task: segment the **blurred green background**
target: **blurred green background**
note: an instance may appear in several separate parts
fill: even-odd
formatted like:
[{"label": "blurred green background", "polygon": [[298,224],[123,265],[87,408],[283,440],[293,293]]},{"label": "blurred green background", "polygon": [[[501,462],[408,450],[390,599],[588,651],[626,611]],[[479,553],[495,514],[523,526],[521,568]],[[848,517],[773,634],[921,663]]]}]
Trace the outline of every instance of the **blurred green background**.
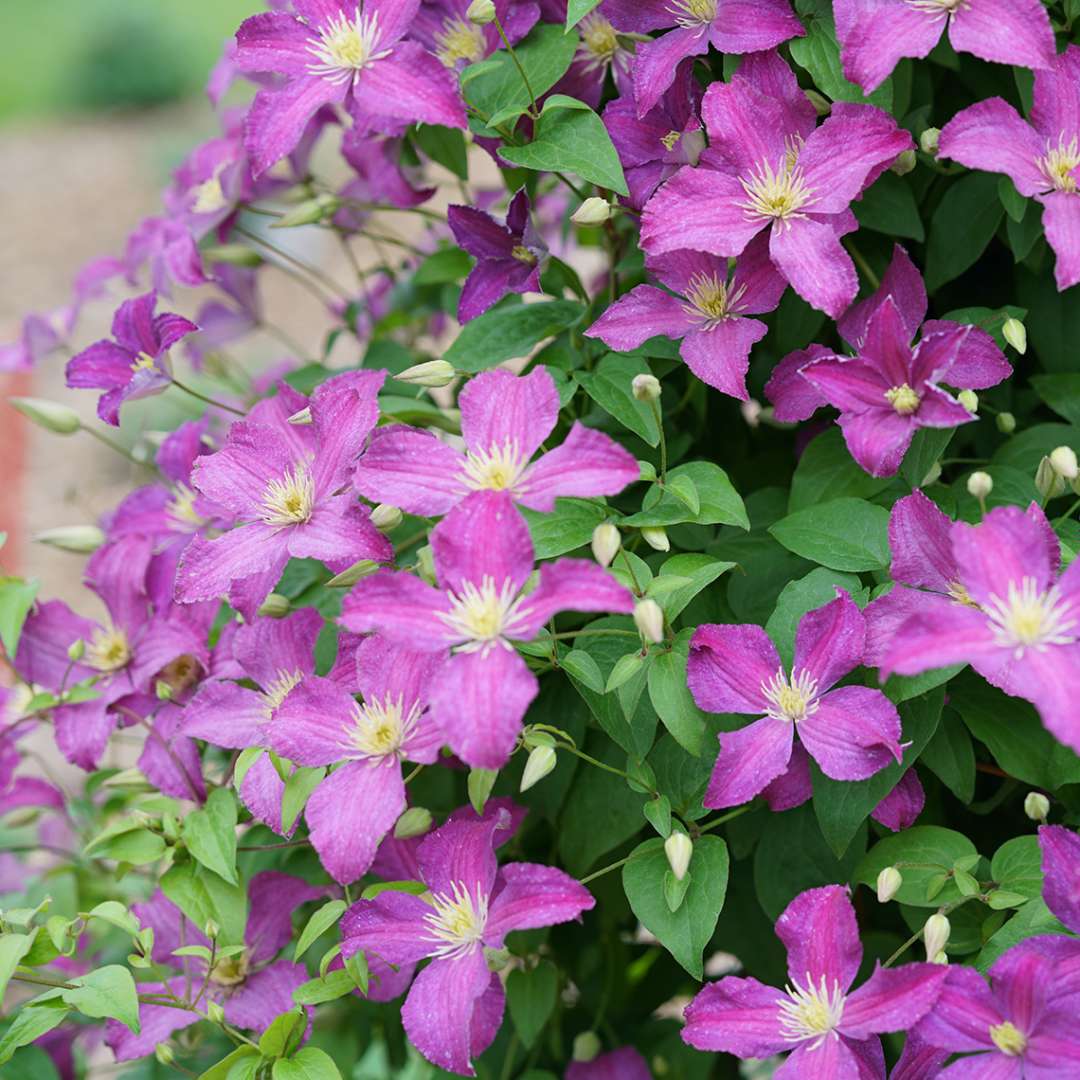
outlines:
[{"label": "blurred green background", "polygon": [[4,59],[0,67],[0,123],[47,114],[65,114],[160,105],[199,94],[224,42],[246,16],[265,8],[259,0],[0,0],[0,33]]}]

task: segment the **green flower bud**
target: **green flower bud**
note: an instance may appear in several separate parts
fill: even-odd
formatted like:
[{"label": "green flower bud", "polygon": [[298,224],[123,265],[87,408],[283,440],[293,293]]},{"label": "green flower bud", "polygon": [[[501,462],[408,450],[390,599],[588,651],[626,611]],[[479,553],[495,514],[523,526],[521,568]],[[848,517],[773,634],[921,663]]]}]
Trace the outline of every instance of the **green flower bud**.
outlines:
[{"label": "green flower bud", "polygon": [[398,839],[406,839],[423,835],[430,831],[433,821],[433,817],[430,811],[422,807],[409,807],[398,819],[395,825],[393,836]]},{"label": "green flower bud", "polygon": [[275,618],[283,618],[289,614],[291,607],[291,603],[289,599],[281,594],[271,592],[256,611],[259,616]]},{"label": "green flower bud", "polygon": [[57,549],[78,554],[91,554],[105,543],[105,536],[101,529],[93,525],[80,525],[77,526],[60,527],[43,531],[32,537],[35,541]]},{"label": "green flower bud", "polygon": [[590,197],[583,202],[571,216],[571,221],[578,225],[593,226],[602,224],[611,219],[612,209],[607,200],[599,197]]},{"label": "green flower bud", "polygon": [[1016,318],[1010,317],[1005,322],[1002,328],[1002,334],[1006,341],[1010,345],[1021,355],[1025,354],[1027,349],[1027,339],[1026,328],[1023,322]]},{"label": "green flower bud", "polygon": [[827,116],[831,113],[832,105],[831,101],[816,90],[810,89],[805,91],[806,96],[813,105],[818,116],[821,117]]},{"label": "green flower bud", "polygon": [[453,366],[444,360],[433,360],[411,366],[393,377],[398,381],[429,388],[436,388],[448,386],[456,376]]},{"label": "green flower bud", "polygon": [[993,491],[993,481],[991,476],[987,473],[983,471],[976,471],[969,476],[967,482],[967,490],[970,495],[980,500],[984,500]]},{"label": "green flower bud", "polygon": [[951,925],[947,917],[939,912],[932,915],[927,919],[923,929],[923,938],[928,961],[935,963],[947,963],[947,959],[943,959],[951,931]]},{"label": "green flower bud", "polygon": [[210,1001],[207,1003],[206,1014],[208,1019],[213,1023],[220,1025],[224,1023],[225,1018],[222,1006],[217,1001]]},{"label": "green flower bud", "polygon": [[995,418],[996,426],[1000,432],[1007,435],[1011,435],[1016,429],[1017,424],[1015,416],[1010,412],[999,412]]},{"label": "green flower bud", "polygon": [[1034,480],[1036,488],[1041,496],[1045,499],[1059,496],[1065,491],[1065,483],[1054,467],[1049,456],[1044,456],[1039,463]]},{"label": "green flower bud", "polygon": [[555,751],[551,746],[539,745],[532,749],[529,755],[523,772],[519,790],[525,792],[550,773],[555,767],[557,763],[557,756]]},{"label": "green flower bud", "polygon": [[1076,480],[1080,474],[1076,452],[1069,446],[1059,446],[1053,450],[1049,457],[1051,465],[1057,475],[1066,481],[1070,482]]},{"label": "green flower bud", "polygon": [[311,412],[310,405],[288,417],[288,424],[296,426],[309,426],[313,424],[313,418]]},{"label": "green flower bud", "polygon": [[581,1033],[574,1039],[572,1053],[573,1061],[586,1063],[591,1061],[598,1056],[602,1048],[602,1044],[595,1032],[587,1031]]},{"label": "green flower bud", "polygon": [[271,224],[270,228],[277,229],[297,227],[320,222],[331,216],[339,210],[343,204],[341,199],[336,196],[328,194],[321,194],[296,205],[293,209]]},{"label": "green flower bud", "polygon": [[71,643],[67,650],[67,657],[73,663],[78,663],[83,657],[85,653],[85,641],[80,638]]},{"label": "green flower bud", "polygon": [[664,639],[664,614],[658,603],[650,598],[643,598],[636,603],[633,615],[634,622],[643,640],[647,643],[661,643]]},{"label": "green flower bud", "polygon": [[466,16],[471,23],[479,26],[488,25],[496,19],[496,10],[493,0],[472,0],[466,12]]},{"label": "green flower bud", "polygon": [[917,155],[914,149],[909,149],[902,152],[895,160],[890,167],[890,171],[899,176],[907,175],[915,169],[917,164]]},{"label": "green flower bud", "polygon": [[169,1043],[160,1043],[155,1046],[154,1055],[157,1061],[162,1065],[167,1067],[173,1064],[175,1060],[175,1053]]},{"label": "green flower bud", "polygon": [[688,835],[675,829],[664,842],[664,850],[669,865],[674,876],[678,881],[682,881],[685,877],[690,864],[693,852],[693,845]]},{"label": "green flower bud", "polygon": [[1024,801],[1024,812],[1029,819],[1036,822],[1045,823],[1050,809],[1050,804],[1048,798],[1040,792],[1032,791],[1027,794]]},{"label": "green flower bud", "polygon": [[264,260],[256,251],[242,244],[237,243],[214,246],[202,249],[201,253],[204,260],[210,263],[223,263],[240,267],[255,268],[261,265]]},{"label": "green flower bud", "polygon": [[670,550],[670,541],[664,528],[660,527],[643,527],[640,531],[642,537],[649,546],[658,551],[666,552]]},{"label": "green flower bud", "polygon": [[880,871],[876,883],[876,890],[877,898],[880,903],[886,903],[892,900],[897,894],[903,883],[903,879],[899,870],[893,866],[888,866]]},{"label": "green flower bud", "polygon": [[978,412],[979,400],[978,396],[974,391],[966,388],[958,393],[957,399],[963,407],[973,414]]},{"label": "green flower bud", "polygon": [[386,532],[392,531],[402,523],[404,515],[398,507],[387,504],[380,504],[374,508],[371,514],[371,521],[374,526],[381,531]]},{"label": "green flower bud", "polygon": [[362,559],[328,581],[326,587],[335,588],[345,588],[350,587],[362,578],[375,573],[379,568],[379,564],[371,560]]},{"label": "green flower bud", "polygon": [[66,436],[76,432],[82,427],[78,414],[70,407],[44,399],[23,397],[13,397],[8,399],[11,405],[36,425],[53,433]]},{"label": "green flower bud", "polygon": [[654,401],[660,398],[662,391],[660,382],[654,375],[642,373],[634,376],[631,384],[632,394],[638,401]]},{"label": "green flower bud", "polygon": [[603,522],[594,529],[591,541],[591,548],[595,559],[601,566],[606,567],[610,565],[619,551],[621,544],[621,538],[618,530],[615,525],[609,522]]},{"label": "green flower bud", "polygon": [[935,127],[931,127],[924,130],[920,136],[919,140],[920,148],[923,152],[933,156],[937,154],[938,150],[941,131]]}]

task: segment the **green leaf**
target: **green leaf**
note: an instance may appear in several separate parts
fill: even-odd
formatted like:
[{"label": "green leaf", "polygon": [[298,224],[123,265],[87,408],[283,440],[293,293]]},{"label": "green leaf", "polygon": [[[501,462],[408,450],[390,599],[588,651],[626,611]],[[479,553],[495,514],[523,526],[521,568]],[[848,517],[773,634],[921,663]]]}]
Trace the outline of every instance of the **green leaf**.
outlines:
[{"label": "green leaf", "polygon": [[957,713],[947,708],[934,736],[924,749],[919,761],[936,774],[961,802],[968,803],[973,799],[976,776],[974,751],[971,738],[963,722]]},{"label": "green leaf", "polygon": [[30,1044],[62,1023],[69,1013],[70,1007],[62,1001],[54,999],[36,1004],[32,1002],[25,1004],[17,1014],[0,1038],[0,1065],[6,1064],[18,1048]]},{"label": "green leaf", "polygon": [[601,0],[568,0],[565,28],[568,32],[583,18],[598,6]]},{"label": "green leaf", "polygon": [[532,142],[522,146],[502,146],[498,152],[504,160],[531,170],[545,172],[570,172],[591,183],[624,196],[630,194],[620,160],[602,119],[585,103],[557,93],[547,98],[537,121]]},{"label": "green leaf", "polygon": [[1036,836],[1019,836],[1006,841],[995,853],[991,862],[991,877],[1002,890],[1031,899],[1041,895],[1043,883],[1040,847]]},{"label": "green leaf", "polygon": [[654,654],[648,675],[648,690],[650,699],[661,721],[674,738],[691,754],[698,756],[703,752],[706,728],[705,714],[698,708],[688,687],[686,674],[690,637],[693,631],[688,629],[678,634],[673,649]]},{"label": "green leaf", "polygon": [[1031,376],[1030,381],[1041,399],[1053,410],[1072,424],[1080,427],[1080,374],[1074,373],[1048,375],[1038,374]]},{"label": "green leaf", "polygon": [[138,934],[140,927],[139,921],[132,915],[127,907],[117,901],[106,901],[97,905],[88,913],[88,917],[96,917],[122,930],[132,936]]},{"label": "green leaf", "polygon": [[472,265],[468,254],[459,248],[451,248],[438,251],[424,260],[417,269],[412,281],[416,286],[458,282],[467,275]]},{"label": "green leaf", "polygon": [[199,1075],[198,1080],[232,1080],[232,1072],[234,1067],[244,1062],[261,1062],[261,1055],[254,1047],[245,1045],[236,1049],[209,1069]]},{"label": "green leaf", "polygon": [[324,978],[315,978],[304,983],[293,991],[293,1001],[299,1005],[315,1005],[340,998],[356,989],[356,984],[347,970],[340,968],[328,972]]},{"label": "green leaf", "polygon": [[789,44],[792,58],[796,64],[808,72],[819,90],[834,101],[869,102],[887,110],[891,109],[893,96],[892,79],[888,79],[869,96],[864,96],[860,89],[844,77],[840,56],[840,52],[832,20],[823,14],[810,20],[805,37],[792,40]]},{"label": "green leaf", "polygon": [[459,130],[436,125],[425,125],[420,125],[414,130],[413,139],[424,153],[462,180],[468,180],[468,154],[463,132]]},{"label": "green leaf", "polygon": [[1005,211],[997,195],[998,177],[989,173],[973,172],[955,181],[948,189],[933,215],[930,227],[925,278],[928,291],[933,292],[965,272],[981,255],[996,231]]},{"label": "green leaf", "polygon": [[295,1008],[277,1016],[259,1038],[258,1047],[262,1056],[277,1058],[290,1056],[302,1041],[307,1025],[307,1016],[304,1008]]},{"label": "green leaf", "polygon": [[494,308],[467,323],[442,357],[460,371],[474,373],[494,367],[506,360],[527,356],[541,341],[554,336],[578,322],[586,309],[580,303],[562,300],[552,300],[530,304],[511,304]]},{"label": "green leaf", "polygon": [[1025,904],[999,929],[992,935],[975,960],[976,967],[984,973],[1001,955],[1020,942],[1034,936],[1046,934],[1068,934],[1068,930],[1049,910],[1042,898],[1034,898]]},{"label": "green leaf", "polygon": [[792,478],[788,509],[790,513],[844,496],[869,499],[887,488],[892,481],[873,477],[860,468],[851,456],[839,428],[832,427],[812,440],[801,455]]},{"label": "green leaf", "polygon": [[954,429],[940,429],[924,428],[916,431],[912,442],[901,463],[900,473],[912,488],[920,487],[936,462],[940,460],[955,434]]},{"label": "green leaf", "polygon": [[735,563],[717,559],[708,555],[689,553],[672,556],[662,564],[655,582],[660,582],[669,577],[685,579],[686,583],[670,591],[664,591],[658,600],[669,622],[675,619],[686,607],[696,595],[726,572],[734,567]]},{"label": "green leaf", "polygon": [[690,510],[685,501],[677,497],[658,484],[651,486],[644,499],[642,511],[624,518],[622,523],[640,528],[690,522],[702,525],[723,524],[736,526],[748,531],[749,522],[743,501],[724,470],[714,463],[705,461],[692,461],[670,470],[668,474],[669,483],[685,480],[691,481],[701,502],[697,512]]},{"label": "green leaf", "polygon": [[20,962],[27,954],[34,942],[35,932],[27,935],[21,934],[3,934],[0,938],[0,1001],[1,1003],[8,983]]},{"label": "green leaf", "polygon": [[134,866],[144,865],[158,861],[166,852],[167,846],[162,836],[147,829],[139,827],[129,828],[96,846],[96,855]]},{"label": "green leaf", "polygon": [[294,962],[299,961],[302,956],[319,937],[337,923],[347,906],[343,900],[331,900],[315,911],[308,921],[295,947],[293,958]]},{"label": "green leaf", "polygon": [[656,786],[669,800],[675,811],[686,820],[698,820],[708,814],[702,803],[714,763],[714,758],[707,754],[697,758],[689,754],[668,734],[660,739],[648,758],[656,776]]},{"label": "green leaf", "polygon": [[341,1080],[341,1075],[332,1058],[324,1051],[315,1047],[305,1047],[289,1059],[275,1061],[272,1071],[272,1080]]},{"label": "green leaf", "polygon": [[610,512],[597,502],[583,499],[562,497],[556,499],[554,511],[541,512],[522,507],[521,511],[529,527],[536,559],[541,560],[553,558],[588,544],[596,527],[610,516]]},{"label": "green leaf", "polygon": [[574,649],[562,656],[559,662],[561,667],[573,678],[595,693],[602,695],[605,691],[605,682],[596,661],[587,653],[579,649]]},{"label": "green leaf", "polygon": [[92,1018],[110,1018],[119,1021],[136,1034],[140,1031],[137,991],[131,972],[125,967],[118,965],[109,965],[70,980],[74,988],[63,990],[60,995],[63,1001]]},{"label": "green leaf", "polygon": [[326,776],[324,768],[296,767],[286,780],[283,794],[281,816],[283,830],[290,829],[305,806],[310,796]]},{"label": "green leaf", "polygon": [[1029,201],[1019,193],[1009,176],[1001,176],[998,180],[998,195],[1009,218],[1015,222],[1022,221]]},{"label": "green leaf", "polygon": [[950,879],[939,893],[931,899],[926,898],[928,887],[935,876],[948,873],[957,859],[977,852],[974,844],[961,833],[937,826],[929,825],[915,827],[887,837],[875,844],[857,866],[854,879],[874,889],[880,870],[891,865],[899,868],[904,882],[896,895],[897,902],[918,907],[935,907],[955,901],[961,897],[961,893]]},{"label": "green leaf", "polygon": [[611,353],[604,356],[592,371],[573,371],[573,377],[602,409],[651,446],[656,447],[659,443],[659,433],[654,415],[648,404],[633,397],[631,387],[635,375],[650,373],[649,365],[644,359]]},{"label": "green leaf", "polygon": [[498,777],[498,770],[479,768],[471,768],[467,781],[467,790],[470,802],[477,815],[482,815],[487,801]]},{"label": "green leaf", "polygon": [[856,218],[863,227],[894,237],[905,237],[921,242],[925,239],[925,232],[916,201],[910,185],[906,180],[887,170],[852,206]]},{"label": "green leaf", "polygon": [[543,961],[531,970],[516,970],[511,973],[506,984],[507,1003],[515,1029],[526,1049],[531,1049],[551,1015],[555,1006],[559,979],[558,972],[553,964]]},{"label": "green leaf", "polygon": [[854,498],[841,498],[800,510],[773,524],[768,530],[785,548],[800,556],[836,570],[857,571],[885,569],[889,563],[888,525],[889,513],[882,507]]},{"label": "green leaf", "polygon": [[236,863],[236,841],[237,807],[235,797],[231,789],[219,787],[210,793],[203,809],[191,812],[183,820],[181,834],[188,849],[196,860],[231,884],[237,884]]},{"label": "green leaf", "polygon": [[805,614],[835,600],[837,588],[846,590],[860,606],[864,605],[867,596],[859,577],[819,566],[804,577],[788,583],[781,592],[774,610],[764,628],[774,644],[785,666],[790,668],[793,662],[795,639],[798,624]]},{"label": "green leaf", "polygon": [[198,863],[191,860],[177,863],[165,873],[159,884],[167,897],[175,903],[200,932],[211,919],[221,928],[221,944],[228,945],[243,943],[247,917],[247,897],[243,886],[230,884]]},{"label": "green leaf", "polygon": [[23,626],[39,589],[39,582],[35,580],[25,580],[13,577],[0,577],[0,641],[8,657],[14,658]]},{"label": "green leaf", "polygon": [[729,858],[726,844],[718,837],[704,834],[695,841],[689,870],[691,884],[677,910],[671,911],[664,897],[664,880],[669,868],[664,849],[664,841],[658,838],[645,841],[634,850],[622,871],[623,887],[634,914],[690,975],[699,980],[703,977],[702,954],[715,929],[725,899],[729,872]]},{"label": "green leaf", "polygon": [[611,693],[621,687],[642,670],[646,663],[646,658],[637,650],[619,657],[605,683],[604,693]]}]

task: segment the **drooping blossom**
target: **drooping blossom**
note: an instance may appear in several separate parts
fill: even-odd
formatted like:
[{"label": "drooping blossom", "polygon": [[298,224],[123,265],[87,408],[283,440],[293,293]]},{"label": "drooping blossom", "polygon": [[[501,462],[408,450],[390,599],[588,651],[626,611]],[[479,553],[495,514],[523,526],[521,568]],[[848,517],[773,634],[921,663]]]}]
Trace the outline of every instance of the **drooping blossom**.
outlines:
[{"label": "drooping blossom", "polygon": [[409,1040],[430,1061],[459,1075],[474,1075],[471,1059],[491,1044],[501,1023],[505,998],[500,978],[488,968],[484,950],[501,948],[509,932],[554,925],[576,919],[595,905],[592,895],[573,878],[556,868],[523,862],[499,867],[494,848],[496,832],[510,826],[510,815],[503,810],[489,820],[456,820],[429,835],[418,848],[420,876],[429,891],[426,898],[388,889],[371,900],[357,901],[341,919],[344,955],[362,950],[398,967],[430,958],[430,962],[415,978],[400,1013]]},{"label": "drooping blossom", "polygon": [[867,1080],[885,1080],[885,1063],[878,1035],[910,1029],[934,1008],[949,969],[941,965],[912,963],[892,968],[876,967],[870,978],[857,989],[851,991],[863,954],[854,909],[845,886],[832,885],[800,892],[779,917],[774,929],[787,951],[788,984],[783,991],[753,979],[729,976],[706,986],[686,1008],[682,1038],[699,1050],[726,1052],[743,1059],[762,1058],[787,1051],[792,1052],[773,1075],[778,1080],[846,1080],[857,1077]]},{"label": "drooping blossom", "polygon": [[1007,693],[1033,702],[1050,733],[1067,745],[1080,751],[1080,732],[1075,705],[1080,689],[1080,565],[1074,563],[1058,577],[1060,547],[1042,511],[1033,504],[1027,512],[1012,506],[994,508],[978,526],[959,522],[951,528],[949,539],[963,594],[970,602],[936,605],[931,612],[915,613],[899,626],[880,668],[883,678],[892,673],[915,674],[956,664],[971,663],[984,678]]},{"label": "drooping blossom", "polygon": [[260,90],[251,106],[244,139],[257,177],[294,149],[300,141],[312,116],[325,105],[345,105],[361,126],[395,133],[406,125],[417,122],[465,128],[464,110],[448,71],[417,42],[403,40],[416,19],[420,0],[367,0],[362,6],[350,0],[293,0],[294,16],[282,11],[258,14],[244,21],[237,33],[237,48],[232,61],[244,73],[273,73],[286,78],[282,86]]},{"label": "drooping blossom", "polygon": [[[255,415],[233,424],[222,450],[199,458],[191,477],[191,486],[235,515],[238,525],[213,541],[197,535],[183,552],[178,571],[175,594],[183,602],[216,599],[231,593],[245,615],[252,614],[276,583],[289,558],[316,558],[338,573],[361,559],[384,561],[391,557],[393,549],[346,486],[353,463],[378,417],[377,394],[386,372],[369,370],[343,373],[318,386],[310,401],[312,425],[265,424]],[[246,582],[243,599],[236,599],[236,586]]]},{"label": "drooping blossom", "polygon": [[145,219],[131,232],[125,245],[124,262],[128,278],[134,282],[144,268],[148,271],[150,286],[158,294],[170,297],[172,283],[188,288],[206,284],[208,280],[203,270],[202,261],[195,238],[186,223],[169,216],[153,216]]},{"label": "drooping blossom", "polygon": [[1054,35],[1047,10],[1039,0],[901,0],[835,0],[834,12],[844,74],[868,94],[882,84],[903,57],[923,58],[929,54],[947,29],[949,42],[956,51],[970,53],[984,60],[1030,68],[1047,68],[1053,64],[1055,52]]},{"label": "drooping blossom", "polygon": [[[249,911],[241,953],[218,960],[211,971],[199,1008],[192,1010],[143,1003],[139,1005],[140,1032],[135,1034],[117,1020],[106,1021],[106,1041],[119,1061],[128,1061],[154,1054],[155,1046],[168,1040],[170,1036],[206,1018],[206,1006],[213,1001],[222,1007],[226,1021],[236,1027],[261,1032],[279,1015],[293,1008],[292,992],[309,978],[305,966],[277,956],[293,938],[292,917],[296,908],[325,894],[325,889],[273,870],[253,875],[248,886]],[[165,982],[139,984],[140,992],[147,995],[171,992],[183,1001],[186,988],[201,986],[206,974],[205,961],[196,956],[176,957],[175,950],[183,946],[211,946],[204,934],[185,919],[180,910],[159,889],[148,902],[132,904],[132,912],[142,925],[154,930],[152,960],[172,973]]]},{"label": "drooping blossom", "polygon": [[378,428],[354,472],[354,484],[364,496],[376,502],[385,502],[421,516],[443,515],[473,491],[507,491],[516,502],[536,511],[552,511],[558,496],[591,497],[616,494],[639,477],[640,470],[633,456],[605,434],[575,422],[563,443],[531,462],[532,457],[553,431],[559,415],[559,397],[552,377],[542,366],[525,376],[516,376],[503,368],[484,372],[472,379],[458,396],[465,450],[463,454],[429,432],[398,424]]},{"label": "drooping blossom", "polygon": [[763,629],[755,625],[701,625],[691,639],[687,681],[698,706],[710,712],[748,714],[762,717],[743,729],[719,734],[720,750],[704,800],[709,808],[736,806],[749,801],[789,768],[797,733],[802,746],[832,780],[863,780],[902,757],[900,718],[894,706],[879,690],[853,685],[832,689],[836,682],[862,662],[865,638],[865,618],[848,594],[838,588],[836,599],[804,616],[797,627],[794,657],[790,675]]},{"label": "drooping blossom", "polygon": [[463,323],[475,318],[510,293],[540,292],[540,265],[547,255],[547,248],[532,224],[528,194],[523,187],[512,197],[504,225],[484,211],[469,206],[451,205],[447,212],[448,223],[458,244],[477,260],[464,284],[458,306],[458,320]]},{"label": "drooping blossom", "polygon": [[854,265],[839,239],[857,226],[849,206],[913,141],[888,114],[872,106],[837,102],[822,125],[815,127],[816,113],[785,62],[776,53],[758,53],[747,58],[729,83],[714,83],[707,89],[701,111],[709,137],[709,149],[697,167],[683,167],[658,190],[643,210],[641,232],[642,246],[652,255],[687,247],[725,257],[738,256],[755,235],[768,230],[770,258],[800,296],[835,318],[853,301],[859,285]]},{"label": "drooping blossom", "polygon": [[341,150],[343,157],[356,174],[338,193],[346,203],[334,216],[334,224],[353,231],[361,229],[372,212],[362,204],[387,204],[404,209],[419,206],[435,194],[435,187],[414,187],[400,161],[402,140],[366,135],[351,127],[343,136]]},{"label": "drooping blossom", "polygon": [[67,386],[105,390],[97,404],[97,415],[107,423],[118,427],[120,408],[124,401],[139,399],[163,392],[173,380],[167,351],[184,337],[197,331],[198,327],[187,319],[172,313],[154,314],[157,301],[156,292],[150,292],[136,299],[125,301],[117,310],[112,321],[112,340],[98,340],[72,358],[66,368]]},{"label": "drooping blossom", "polygon": [[23,318],[18,340],[7,343],[0,343],[0,374],[32,370],[41,359],[51,354],[61,346],[62,338],[55,325],[55,315],[32,313]]},{"label": "drooping blossom", "polygon": [[[471,64],[479,62],[503,46],[494,22],[481,27],[470,21],[467,14],[471,0],[423,0],[409,29],[409,36],[435,55],[447,69],[456,72]],[[511,44],[516,44],[529,32],[539,19],[540,13],[536,3],[525,0],[496,0],[495,7],[499,21]]]},{"label": "drooping blossom", "polygon": [[1023,120],[1012,106],[999,97],[983,100],[957,114],[942,130],[939,142],[939,157],[955,160],[972,168],[1009,175],[1020,194],[1035,198],[1043,207],[1043,230],[1056,256],[1055,277],[1059,291],[1080,282],[1080,108],[1076,103],[1080,92],[1080,47],[1071,44],[1048,68],[1035,73],[1033,105],[1027,121]]},{"label": "drooping blossom", "polygon": [[746,381],[751,347],[768,333],[766,323],[751,316],[775,310],[787,283],[770,262],[766,238],[755,237],[736,261],[734,269],[729,275],[728,259],[686,249],[648,258],[645,265],[669,292],[651,285],[639,285],[612,304],[585,333],[620,351],[632,350],[658,334],[681,341],[680,353],[692,372],[705,383],[739,400],[748,400]]},{"label": "drooping blossom", "polygon": [[[185,352],[197,369],[204,365],[208,356],[241,339],[263,325],[263,307],[259,293],[257,272],[251,269],[222,264],[214,268],[213,284],[225,297],[211,299],[201,305],[196,316],[200,331],[185,342]],[[224,302],[227,297],[232,303]]]},{"label": "drooping blossom", "polygon": [[533,547],[526,524],[506,491],[479,491],[455,507],[430,534],[437,588],[409,573],[382,571],[361,580],[344,600],[341,623],[356,633],[376,631],[409,649],[451,655],[429,691],[432,715],[453,751],[471,767],[500,768],[512,752],[526,710],[538,691],[538,681],[511,643],[532,640],[551,617],[563,610],[630,613],[634,601],[629,591],[595,563],[577,558],[543,563],[536,589],[522,596],[522,590],[534,569]]},{"label": "drooping blossom", "polygon": [[574,1061],[568,1067],[565,1074],[565,1080],[651,1080],[652,1075],[643,1057],[634,1047],[627,1046],[602,1054],[588,1062]]}]

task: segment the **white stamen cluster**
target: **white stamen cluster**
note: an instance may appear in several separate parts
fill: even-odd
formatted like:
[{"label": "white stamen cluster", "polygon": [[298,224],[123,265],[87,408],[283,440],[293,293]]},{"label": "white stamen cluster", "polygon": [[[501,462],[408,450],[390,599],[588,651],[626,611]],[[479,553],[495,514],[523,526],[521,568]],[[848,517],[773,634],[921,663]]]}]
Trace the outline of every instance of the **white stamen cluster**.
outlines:
[{"label": "white stamen cluster", "polygon": [[580,21],[579,26],[581,41],[575,57],[588,71],[595,71],[605,68],[613,62],[620,48],[617,32],[608,19],[594,11]]},{"label": "white stamen cluster", "polygon": [[666,10],[675,17],[676,24],[685,29],[696,29],[704,27],[717,19],[718,0],[674,0]]},{"label": "white stamen cluster", "polygon": [[85,651],[85,663],[103,673],[111,673],[126,666],[132,655],[130,644],[124,630],[117,627],[97,627],[93,632]]},{"label": "white stamen cluster", "polygon": [[344,13],[329,21],[325,28],[321,30],[319,39],[307,46],[317,62],[310,64],[308,68],[309,73],[337,85],[344,85],[355,81],[366,66],[389,55],[390,49],[378,50],[380,32],[377,14],[363,15],[358,5],[351,21]]},{"label": "white stamen cluster", "polygon": [[498,589],[493,579],[485,575],[478,588],[473,582],[463,582],[460,594],[446,593],[452,609],[448,612],[439,612],[439,617],[454,633],[466,642],[459,649],[464,652],[481,651],[486,653],[499,642],[509,648],[504,638],[513,632],[523,598],[518,595],[518,588],[507,578]]},{"label": "white stamen cluster", "polygon": [[433,953],[436,957],[447,959],[463,956],[481,943],[488,916],[488,896],[478,893],[474,896],[465,885],[459,882],[453,882],[450,894],[436,894],[431,897],[432,912],[423,917],[430,931],[429,938],[438,943]]},{"label": "white stamen cluster", "polygon": [[265,714],[269,717],[282,703],[290,692],[303,679],[303,674],[299,671],[287,671],[282,669],[278,671],[274,679],[265,687],[261,695],[264,705]]},{"label": "white stamen cluster", "polygon": [[811,975],[807,972],[805,988],[794,980],[785,989],[789,999],[779,1003],[781,1032],[786,1040],[793,1043],[813,1040],[809,1049],[818,1048],[830,1035],[837,1037],[835,1033],[842,1019],[846,997],[835,980],[830,988],[824,974],[816,987],[813,982]]},{"label": "white stamen cluster", "polygon": [[1042,650],[1051,645],[1068,645],[1080,640],[1080,612],[1064,597],[1055,585],[1042,592],[1035,578],[1026,575],[1020,583],[1010,582],[1005,598],[993,594],[983,608],[991,623],[994,639],[999,646],[1013,649],[1017,659],[1021,658],[1027,648]]},{"label": "white stamen cluster", "polygon": [[741,299],[745,291],[745,286],[739,286],[730,292],[726,281],[721,280],[717,274],[696,273],[690,280],[686,293],[687,304],[683,305],[685,311],[691,316],[702,320],[702,329],[709,330],[737,311]]},{"label": "white stamen cluster", "polygon": [[1053,190],[1073,193],[1077,192],[1077,182],[1071,173],[1080,163],[1080,141],[1075,135],[1067,143],[1062,133],[1055,148],[1048,143],[1045,155],[1037,161],[1038,167]]},{"label": "white stamen cluster", "polygon": [[300,466],[284,475],[281,479],[270,480],[265,490],[262,504],[263,508],[262,521],[273,527],[283,527],[306,523],[312,515],[315,499],[314,481],[307,467]]},{"label": "white stamen cluster", "polygon": [[458,16],[445,18],[442,29],[435,34],[435,53],[445,67],[452,69],[461,61],[471,64],[482,59],[486,50],[486,40],[482,28]]},{"label": "white stamen cluster", "polygon": [[816,195],[807,184],[803,173],[797,162],[801,146],[801,141],[792,139],[787,146],[784,159],[776,166],[766,161],[760,162],[749,176],[740,178],[740,182],[747,196],[746,200],[738,204],[751,217],[772,219],[781,223],[805,216],[804,210],[816,201]]},{"label": "white stamen cluster", "polygon": [[388,695],[383,701],[372,700],[355,706],[354,725],[351,734],[352,745],[363,758],[383,758],[393,754],[397,755],[419,721],[420,709],[416,703],[406,712],[401,694],[395,700]]},{"label": "white stamen cluster", "polygon": [[782,666],[771,679],[760,684],[761,691],[771,706],[765,714],[775,719],[797,723],[817,711],[819,704],[816,699],[817,691],[817,681],[805,669],[793,674],[789,681]]},{"label": "white stamen cluster", "polygon": [[512,490],[520,478],[527,463],[515,441],[508,440],[500,446],[493,445],[486,450],[470,450],[463,468],[463,479],[466,486],[473,490]]}]

